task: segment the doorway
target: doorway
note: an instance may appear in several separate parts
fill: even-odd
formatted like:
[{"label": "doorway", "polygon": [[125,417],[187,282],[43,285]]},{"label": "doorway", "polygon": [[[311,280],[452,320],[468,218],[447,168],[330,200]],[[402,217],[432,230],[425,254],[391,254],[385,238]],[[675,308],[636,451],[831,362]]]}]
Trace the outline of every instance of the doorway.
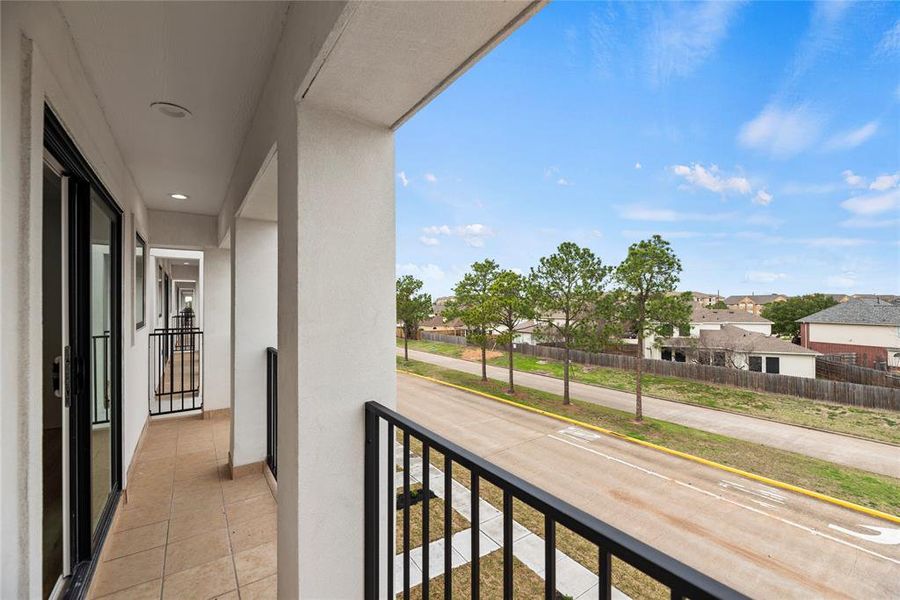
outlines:
[{"label": "doorway", "polygon": [[43,413],[44,437],[43,477],[44,497],[43,596],[56,597],[63,589],[68,597],[82,597],[102,546],[121,490],[121,247],[122,213],[83,157],[49,107],[45,109],[42,284],[44,333],[43,338],[44,376]]}]

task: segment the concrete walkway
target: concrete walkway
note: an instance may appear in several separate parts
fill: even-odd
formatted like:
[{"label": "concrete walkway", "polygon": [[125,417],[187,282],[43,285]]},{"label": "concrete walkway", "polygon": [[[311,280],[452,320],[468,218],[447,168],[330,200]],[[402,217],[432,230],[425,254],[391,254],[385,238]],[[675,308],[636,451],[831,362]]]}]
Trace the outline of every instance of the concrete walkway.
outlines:
[{"label": "concrete walkway", "polygon": [[[646,416],[813,457],[879,474],[900,478],[900,448],[892,445],[770,421],[722,411],[644,396],[643,411]],[[634,410],[634,394],[570,381],[570,393],[572,398],[630,412]],[[479,375],[481,371],[480,363],[419,351],[409,350],[410,358],[442,367]],[[557,378],[517,371],[515,377],[518,384],[535,389],[562,395],[563,382]],[[509,374],[506,369],[488,365],[488,376],[505,382]],[[402,348],[397,348],[398,355],[402,355]]]},{"label": "concrete walkway", "polygon": [[[578,600],[597,597],[599,584],[596,575],[557,548],[556,553],[557,591]],[[513,519],[512,530],[513,555],[542,579],[545,573],[544,556],[544,539],[517,521]],[[503,513],[485,500],[479,498],[479,527],[480,535],[479,556],[484,557],[503,547]],[[471,562],[471,541],[472,529],[468,528],[454,534],[451,539],[452,563],[453,569]],[[472,518],[470,489],[454,480],[452,484],[452,508],[471,523]],[[429,543],[429,580],[444,574],[444,537]],[[410,550],[410,588],[421,584],[423,575],[422,546]],[[431,490],[438,499],[445,500],[443,471],[429,464],[428,476]],[[403,591],[404,553],[395,554],[394,564],[395,586],[398,595]],[[410,469],[410,483],[422,483],[423,459],[411,452]],[[613,586],[611,593],[612,600],[629,600],[628,596]],[[396,471],[395,484],[398,494],[402,491],[404,472]],[[399,461],[404,451],[403,444],[395,444],[395,458]]]}]

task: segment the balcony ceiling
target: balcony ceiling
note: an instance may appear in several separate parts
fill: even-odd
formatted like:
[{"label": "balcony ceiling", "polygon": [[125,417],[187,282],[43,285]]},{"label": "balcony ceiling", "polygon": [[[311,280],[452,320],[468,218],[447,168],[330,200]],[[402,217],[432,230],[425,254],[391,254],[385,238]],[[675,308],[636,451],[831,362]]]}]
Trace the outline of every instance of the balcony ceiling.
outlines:
[{"label": "balcony ceiling", "polygon": [[[60,7],[67,21],[82,62],[124,158],[149,209],[217,215],[276,49],[287,9],[286,2],[60,2]],[[155,101],[170,101],[192,110],[191,119],[175,119],[163,116],[148,106]],[[189,200],[174,200],[168,195],[177,192],[189,195]]]}]

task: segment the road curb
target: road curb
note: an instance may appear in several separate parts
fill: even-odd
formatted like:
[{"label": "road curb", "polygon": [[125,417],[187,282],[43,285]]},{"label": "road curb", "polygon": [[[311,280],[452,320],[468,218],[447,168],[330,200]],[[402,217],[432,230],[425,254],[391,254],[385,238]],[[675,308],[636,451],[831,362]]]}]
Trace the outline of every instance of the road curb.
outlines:
[{"label": "road curb", "polygon": [[796,493],[900,525],[900,517],[833,497],[784,482],[725,465],[700,457],[634,438],[607,429],[543,410],[527,406],[481,391],[401,369],[398,372],[473,394],[523,410],[588,429],[622,440],[711,467],[775,487]]}]

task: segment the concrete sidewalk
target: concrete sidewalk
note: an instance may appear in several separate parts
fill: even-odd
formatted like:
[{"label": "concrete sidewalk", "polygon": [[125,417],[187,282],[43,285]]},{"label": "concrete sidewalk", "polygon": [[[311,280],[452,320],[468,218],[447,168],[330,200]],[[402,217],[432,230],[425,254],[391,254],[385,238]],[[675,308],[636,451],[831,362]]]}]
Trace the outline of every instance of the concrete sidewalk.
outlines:
[{"label": "concrete sidewalk", "polygon": [[[770,421],[722,411],[644,396],[642,413],[646,416],[813,457],[879,474],[900,478],[900,448],[892,445]],[[634,410],[635,394],[574,382],[570,383],[570,394],[572,398],[630,412]],[[479,375],[482,371],[479,363],[419,351],[409,350],[410,358],[442,367]],[[516,383],[531,388],[561,395],[563,388],[563,380],[516,370]],[[502,381],[507,381],[507,369],[488,365],[488,376]],[[402,356],[402,348],[397,348],[397,354]]]}]

